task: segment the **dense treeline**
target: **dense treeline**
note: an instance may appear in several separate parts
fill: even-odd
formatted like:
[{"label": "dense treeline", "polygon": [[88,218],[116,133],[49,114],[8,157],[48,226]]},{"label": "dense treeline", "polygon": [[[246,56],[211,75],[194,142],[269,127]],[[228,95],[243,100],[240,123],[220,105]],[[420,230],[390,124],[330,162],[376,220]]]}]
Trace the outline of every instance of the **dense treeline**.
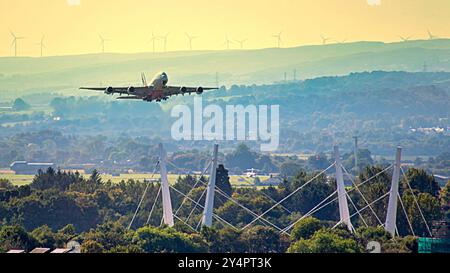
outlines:
[{"label": "dense treeline", "polygon": [[[382,228],[370,227],[379,225],[378,219],[384,220],[387,204],[387,198],[373,205],[374,214],[369,210],[364,210],[361,217],[352,218],[356,231],[353,235],[343,227],[332,228],[338,219],[338,210],[336,202],[295,224],[290,235],[280,232],[261,220],[248,227],[243,228],[254,219],[253,215],[225,197],[232,196],[238,203],[261,215],[278,200],[283,199],[318,174],[300,171],[293,177],[284,181],[280,186],[264,189],[231,187],[227,171],[223,168],[218,171],[217,185],[224,194],[216,196],[215,213],[232,225],[216,221],[212,228],[195,231],[201,218],[201,208],[188,201],[183,202],[183,198],[177,191],[182,192],[200,203],[204,203],[205,178],[197,178],[192,176],[180,177],[171,192],[174,210],[185,223],[177,220],[174,228],[160,227],[162,211],[161,202],[156,202],[154,213],[149,215],[159,188],[157,184],[150,184],[144,201],[130,230],[127,229],[145,187],[146,183],[130,180],[114,184],[108,181],[103,181],[95,170],[90,177],[85,179],[77,173],[67,173],[51,169],[37,174],[31,185],[18,187],[5,180],[0,181],[0,251],[16,248],[31,249],[36,246],[61,247],[70,240],[78,240],[85,252],[300,252],[364,252],[368,241],[375,240],[381,241],[384,250],[390,252],[411,252],[417,248],[417,241],[412,237],[403,211],[399,206],[397,226],[401,237],[393,241]],[[423,170],[409,169],[401,184],[400,190],[405,210],[417,236],[428,236],[428,232],[415,203],[419,203],[428,225],[434,220],[444,219],[449,220],[450,181],[442,190],[433,178]],[[284,227],[294,222],[329,195],[335,191],[335,180],[321,174],[317,179],[287,200],[280,206],[266,214],[265,218],[277,226]],[[361,208],[388,192],[390,183],[390,173],[385,172],[359,187],[366,200],[355,191],[349,191],[350,198],[357,208]],[[358,177],[356,183],[360,183],[382,170],[378,167],[372,166],[365,169]],[[350,214],[355,214],[355,208],[350,204]]]},{"label": "dense treeline", "polygon": [[[0,168],[8,168],[12,162],[19,160],[26,160],[30,162],[53,162],[62,168],[71,169],[78,169],[82,163],[90,163],[101,172],[124,173],[131,169],[140,172],[151,172],[154,168],[157,159],[159,138],[143,137],[132,137],[125,135],[117,137],[96,136],[66,135],[56,131],[37,131],[39,132],[17,134],[11,137],[0,138]],[[329,166],[333,160],[331,154],[317,153],[307,159],[292,155],[271,155],[260,153],[245,144],[240,143],[231,149],[225,149],[219,156],[221,160],[233,174],[240,174],[250,168],[260,169],[260,173],[280,173],[284,176],[293,176],[298,168],[312,171],[320,170]],[[187,173],[203,170],[210,155],[211,149],[209,142],[201,149],[183,149],[183,144],[173,142],[165,146],[170,152],[169,159],[175,166],[169,164],[168,169],[177,173]],[[409,161],[417,167],[442,175],[450,175],[450,152],[443,148],[437,156],[426,159],[419,158]],[[358,152],[358,170],[375,163],[383,164],[388,162],[382,158],[374,161],[371,151],[361,148]],[[351,149],[343,154],[343,163],[346,169],[355,173],[354,164],[354,155]]]}]

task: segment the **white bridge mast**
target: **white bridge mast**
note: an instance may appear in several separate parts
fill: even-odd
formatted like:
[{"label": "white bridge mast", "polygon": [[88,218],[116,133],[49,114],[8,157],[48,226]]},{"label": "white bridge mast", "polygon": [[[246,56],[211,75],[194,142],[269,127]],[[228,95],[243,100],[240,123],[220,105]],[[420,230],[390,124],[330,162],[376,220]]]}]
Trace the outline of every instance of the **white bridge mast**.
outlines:
[{"label": "white bridge mast", "polygon": [[334,146],[334,151],[336,163],[335,162],[336,174],[337,189],[339,205],[340,223],[344,223],[351,232],[353,232],[353,227],[350,219],[350,215],[349,211],[347,198],[343,176],[340,154],[338,146]]},{"label": "white bridge mast", "polygon": [[399,187],[399,181],[401,162],[401,156],[402,148],[398,146],[396,153],[396,157],[394,167],[390,192],[388,208],[387,213],[385,226],[385,230],[390,233],[394,237],[395,235],[396,225],[397,207]]},{"label": "white bridge mast", "polygon": [[213,226],[212,225],[213,216],[214,202],[214,198],[216,183],[217,164],[218,158],[218,144],[215,144],[214,147],[213,157],[211,166],[209,182],[208,184],[204,212],[202,223],[202,225],[209,227]]},{"label": "white bridge mast", "polygon": [[174,227],[174,222],[172,206],[171,202],[170,191],[169,189],[170,187],[167,176],[167,167],[166,169],[167,154],[163,147],[162,143],[159,144],[160,156],[160,170],[162,195],[163,209],[163,222],[170,227]]}]

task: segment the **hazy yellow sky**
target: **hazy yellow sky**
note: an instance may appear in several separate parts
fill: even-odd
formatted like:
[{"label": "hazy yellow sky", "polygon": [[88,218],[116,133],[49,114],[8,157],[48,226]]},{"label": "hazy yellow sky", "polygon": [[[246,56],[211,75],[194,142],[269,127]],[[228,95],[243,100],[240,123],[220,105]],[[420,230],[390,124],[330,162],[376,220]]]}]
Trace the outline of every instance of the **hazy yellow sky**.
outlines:
[{"label": "hazy yellow sky", "polygon": [[[98,33],[113,41],[106,43],[106,52],[134,52],[151,51],[153,45],[149,42],[152,30],[159,36],[169,32],[167,50],[188,50],[186,32],[200,37],[193,42],[194,49],[223,49],[226,34],[232,39],[248,39],[245,48],[275,47],[277,41],[271,36],[282,31],[283,46],[288,47],[307,44],[320,44],[322,35],[338,40],[368,40],[391,41],[399,40],[398,35],[426,38],[428,28],[436,35],[443,37],[450,36],[450,0],[221,0],[90,0],[0,0],[0,56],[13,56],[12,38],[9,30],[27,38],[18,42],[19,56],[39,56],[39,40],[45,33],[46,55],[57,55],[100,52],[101,48]],[[155,47],[159,51],[163,50],[163,44],[160,40]],[[240,46],[236,43],[230,46],[237,49]]]}]

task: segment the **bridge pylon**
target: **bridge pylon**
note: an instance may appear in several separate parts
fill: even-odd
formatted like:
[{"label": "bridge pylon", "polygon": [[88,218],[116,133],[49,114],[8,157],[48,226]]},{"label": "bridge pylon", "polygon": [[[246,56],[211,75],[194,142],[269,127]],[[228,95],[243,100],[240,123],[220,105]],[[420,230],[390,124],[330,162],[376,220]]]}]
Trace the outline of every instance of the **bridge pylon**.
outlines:
[{"label": "bridge pylon", "polygon": [[166,165],[167,159],[167,154],[164,148],[162,142],[159,145],[160,160],[159,164],[160,168],[161,184],[161,188],[163,208],[163,223],[170,227],[174,227],[174,222],[172,206],[170,192],[170,187],[167,175],[167,169]]},{"label": "bridge pylon", "polygon": [[338,198],[339,205],[340,223],[344,223],[352,233],[354,229],[351,222],[349,210],[348,206],[347,193],[345,187],[342,168],[342,164],[339,150],[339,146],[334,146],[335,165],[336,171],[336,178]]},{"label": "bridge pylon", "polygon": [[218,151],[219,145],[215,143],[214,148],[213,155],[210,173],[209,182],[207,188],[207,192],[204,210],[202,222],[203,227],[204,226],[211,227],[212,225],[214,205],[214,199],[216,183],[216,177],[218,161]]},{"label": "bridge pylon", "polygon": [[396,226],[397,209],[398,203],[399,182],[401,163],[401,156],[402,148],[397,146],[396,156],[394,165],[394,169],[392,179],[389,200],[387,213],[385,225],[385,230],[390,233],[393,237],[395,236]]}]

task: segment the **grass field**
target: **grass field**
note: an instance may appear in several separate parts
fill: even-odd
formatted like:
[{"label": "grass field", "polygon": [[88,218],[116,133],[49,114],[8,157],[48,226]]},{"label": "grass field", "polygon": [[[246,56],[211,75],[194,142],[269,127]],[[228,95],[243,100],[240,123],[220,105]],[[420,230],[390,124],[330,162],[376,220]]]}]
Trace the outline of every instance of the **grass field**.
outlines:
[{"label": "grass field", "polygon": [[[149,180],[150,178],[156,179],[160,178],[159,174],[153,175],[153,178],[151,174],[122,174],[119,176],[113,176],[109,174],[103,174],[102,177],[103,181],[107,181],[110,180],[114,183],[118,183],[123,180],[128,181],[126,180],[132,179],[142,181],[145,179]],[[19,175],[8,173],[0,173],[0,179],[6,179],[12,182],[13,184],[18,186],[30,184],[35,176],[31,175]],[[241,176],[230,176],[230,181],[232,185],[237,187],[250,186],[254,184],[254,180],[255,179]],[[174,184],[180,175],[176,174],[168,174],[169,183]],[[264,181],[270,177],[264,176],[259,176],[260,181]]]}]

